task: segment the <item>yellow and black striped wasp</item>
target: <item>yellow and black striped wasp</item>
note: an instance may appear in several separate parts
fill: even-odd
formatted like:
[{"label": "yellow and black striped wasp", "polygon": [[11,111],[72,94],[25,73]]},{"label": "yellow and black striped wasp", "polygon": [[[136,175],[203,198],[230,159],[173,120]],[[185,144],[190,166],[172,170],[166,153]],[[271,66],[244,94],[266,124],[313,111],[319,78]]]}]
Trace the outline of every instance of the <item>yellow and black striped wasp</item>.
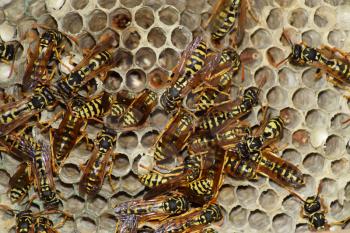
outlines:
[{"label": "yellow and black striped wasp", "polygon": [[188,111],[181,107],[176,114],[170,119],[162,133],[158,137],[154,146],[154,159],[158,162],[162,162],[174,158],[179,155],[182,150],[184,149],[187,144],[187,141],[194,131],[196,117],[192,113]]},{"label": "yellow and black striped wasp", "polygon": [[118,104],[118,112],[122,112],[114,124],[116,124],[115,128],[119,130],[126,131],[134,130],[141,127],[145,125],[147,119],[151,112],[157,104],[158,100],[158,97],[156,93],[148,89],[145,89],[129,104],[124,111],[120,109],[122,107]]},{"label": "yellow and black striped wasp", "polygon": [[[62,227],[67,219],[73,217],[69,213],[59,210],[46,210],[34,213],[30,208],[31,202],[36,198],[35,196],[29,200],[25,209],[20,211],[19,210],[15,210],[5,205],[0,205],[0,209],[4,210],[15,216],[16,220],[16,233],[35,233],[39,232],[44,233],[59,233],[56,229]],[[48,218],[44,215],[56,214],[60,213],[62,214],[63,220],[54,226],[52,221]]]},{"label": "yellow and black striped wasp", "polygon": [[220,104],[209,109],[207,113],[200,120],[196,127],[196,131],[206,131],[214,135],[219,132],[223,130],[226,126],[237,121],[241,117],[251,112],[254,106],[258,105],[260,89],[256,87],[250,87],[245,90],[242,98],[235,101],[229,101],[225,103]]},{"label": "yellow and black striped wasp", "polygon": [[52,91],[48,86],[42,85],[38,85],[34,90],[32,95],[21,100],[13,103],[9,103],[4,105],[0,107],[0,137],[8,134],[15,129],[24,124],[28,122],[33,116],[37,116],[40,112],[46,109],[50,110],[53,109],[57,102],[55,97]]},{"label": "yellow and black striped wasp", "polygon": [[33,26],[42,28],[46,30],[40,35],[40,36],[34,48],[32,49],[29,47],[27,52],[28,56],[28,60],[22,81],[22,87],[25,92],[29,91],[33,89],[39,83],[45,83],[53,78],[60,56],[64,49],[64,39],[68,40],[66,41],[72,40],[76,42],[75,38],[57,30],[48,28],[48,27],[41,25],[36,24]]},{"label": "yellow and black striped wasp", "polygon": [[132,102],[134,102],[136,97],[135,94],[126,90],[122,90],[117,92],[116,95],[115,100],[113,103],[111,107],[111,113],[107,116],[113,118],[110,120],[112,125],[113,124],[116,123],[120,117],[121,117]]},{"label": "yellow and black striped wasp", "polygon": [[[128,224],[129,228],[127,232],[132,233],[138,231],[136,229],[139,223],[157,220],[158,221],[162,221],[167,218],[171,216],[179,215],[189,210],[189,202],[187,201],[185,196],[178,194],[174,193],[169,195],[163,196],[159,196],[153,199],[149,200],[133,200],[119,204],[114,207],[114,211],[120,221],[119,225],[124,225]],[[119,232],[124,232],[120,230]]]},{"label": "yellow and black striped wasp", "polygon": [[312,67],[317,68],[316,77],[320,76],[322,71],[327,74],[327,80],[337,87],[345,89],[350,90],[350,61],[348,58],[348,54],[336,48],[332,48],[328,46],[323,46],[319,49],[310,47],[303,43],[295,44],[290,40],[285,31],[284,30],[283,35],[291,46],[292,50],[290,54],[284,59],[282,61],[275,65],[277,67],[289,60],[292,64],[299,65],[308,65]]},{"label": "yellow and black striped wasp", "polygon": [[326,216],[327,212],[328,212],[327,208],[323,202],[323,200],[320,196],[320,192],[322,188],[322,187],[321,183],[320,183],[317,190],[317,194],[316,195],[310,196],[305,199],[301,197],[298,193],[287,188],[286,189],[293,195],[299,199],[303,202],[303,206],[301,210],[300,209],[300,214],[302,218],[307,219],[308,227],[310,231],[325,231],[329,230],[331,226],[338,225],[344,227],[346,223],[348,223],[350,219],[350,217],[347,218],[341,221],[334,222],[332,223],[328,223]]},{"label": "yellow and black striped wasp", "polygon": [[201,115],[205,112],[211,107],[218,103],[228,100],[230,95],[230,91],[232,86],[232,81],[233,77],[240,67],[241,63],[240,57],[234,49],[228,48],[222,51],[219,63],[219,66],[229,62],[231,66],[231,70],[226,70],[228,71],[220,75],[216,75],[212,76],[212,73],[208,73],[208,77],[204,77],[204,87],[200,87],[198,92],[199,92],[195,99],[196,115]]},{"label": "yellow and black striped wasp", "polygon": [[105,127],[97,136],[95,142],[95,147],[90,158],[87,163],[86,166],[82,166],[83,174],[79,183],[79,190],[81,194],[86,194],[90,197],[94,197],[100,190],[103,184],[104,179],[106,175],[109,176],[112,189],[114,189],[111,182],[111,175],[113,167],[113,162],[110,160],[113,155],[113,149],[115,145],[117,133],[113,130]]},{"label": "yellow and black striped wasp", "polygon": [[278,183],[287,186],[291,186],[296,188],[304,185],[303,174],[296,166],[278,157],[272,152],[270,148],[265,148],[283,136],[282,135],[284,124],[282,118],[278,117],[269,120],[262,124],[261,125],[256,133],[256,136],[249,136],[237,143],[227,157],[233,157],[225,164],[228,166],[228,170],[234,173],[234,169],[239,163],[235,162],[237,157],[243,160],[253,161],[254,164],[248,162],[244,165],[249,165],[247,176],[253,177],[255,172],[266,176]]},{"label": "yellow and black striped wasp", "polygon": [[28,194],[29,190],[31,187],[33,183],[31,168],[31,166],[30,162],[22,162],[18,167],[16,171],[12,177],[10,178],[9,183],[10,189],[9,187],[10,198],[13,203],[17,202],[21,202]]},{"label": "yellow and black striped wasp", "polygon": [[209,206],[194,209],[187,213],[180,216],[171,218],[160,225],[155,231],[155,233],[174,233],[181,232],[185,233],[194,232],[201,230],[205,228],[209,225],[213,223],[221,221],[223,218],[220,208],[217,204],[210,204]]},{"label": "yellow and black striped wasp", "polygon": [[248,10],[255,21],[258,21],[256,17],[252,14],[250,5],[249,0],[218,0],[213,7],[211,15],[208,20],[203,27],[208,28],[211,34],[211,40],[217,44],[227,35],[231,33],[232,45],[237,46],[241,43],[244,37],[244,33],[246,20],[246,14]]},{"label": "yellow and black striped wasp", "polygon": [[29,156],[32,160],[32,167],[34,179],[34,184],[39,194],[40,199],[43,201],[45,209],[58,209],[62,201],[58,198],[53,177],[53,172],[52,165],[53,163],[51,159],[51,151],[50,146],[41,140],[34,142],[29,141],[25,140],[21,140],[22,146],[26,149]]},{"label": "yellow and black striped wasp", "polygon": [[115,51],[115,49],[111,48],[113,38],[109,35],[101,37],[101,42],[92,49],[84,58],[81,62],[78,63],[70,73],[55,83],[55,87],[65,102],[75,96],[78,91],[91,80],[97,76],[104,73],[108,70],[116,65],[120,59]]}]

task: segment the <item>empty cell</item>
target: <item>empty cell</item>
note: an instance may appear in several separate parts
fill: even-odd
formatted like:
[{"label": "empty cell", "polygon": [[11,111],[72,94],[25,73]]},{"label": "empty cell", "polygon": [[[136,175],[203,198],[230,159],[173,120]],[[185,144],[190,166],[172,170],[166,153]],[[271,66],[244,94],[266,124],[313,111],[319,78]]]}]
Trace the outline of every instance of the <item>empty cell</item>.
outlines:
[{"label": "empty cell", "polygon": [[282,213],[274,216],[272,220],[272,227],[276,233],[281,233],[294,232],[293,219],[289,215]]},{"label": "empty cell", "polygon": [[314,30],[309,30],[303,33],[302,34],[302,41],[306,44],[311,47],[315,47],[316,48],[322,45],[322,41],[320,33]]},{"label": "empty cell", "polygon": [[268,190],[266,190],[261,193],[259,199],[259,203],[262,207],[263,208],[268,211],[273,209],[279,206],[278,198],[279,200],[279,198],[277,194],[274,190],[270,189]]},{"label": "empty cell", "polygon": [[263,89],[268,89],[272,87],[274,85],[276,76],[274,71],[269,67],[267,66],[265,66],[260,68],[255,72],[254,79],[256,84],[259,84],[265,82]]},{"label": "empty cell", "polygon": [[170,48],[166,48],[160,53],[158,61],[160,66],[164,68],[164,69],[171,70],[177,64],[179,59],[179,55],[174,49]]},{"label": "empty cell", "polygon": [[186,45],[190,43],[191,39],[191,32],[185,27],[176,27],[172,32],[171,37],[171,41],[173,45],[179,49],[185,49]]},{"label": "empty cell", "polygon": [[285,108],[280,111],[280,115],[284,122],[286,128],[293,129],[299,126],[302,121],[302,117],[300,113],[300,112],[293,108],[288,107],[286,108]]},{"label": "empty cell", "polygon": [[88,22],[89,29],[94,32],[96,32],[100,31],[106,27],[107,21],[107,16],[103,11],[99,10],[95,10],[90,14],[90,18]]},{"label": "empty cell", "polygon": [[123,177],[122,182],[122,186],[124,191],[131,195],[135,195],[144,189],[144,187],[142,183],[140,183],[137,176],[133,174],[130,174],[125,177]]},{"label": "empty cell", "polygon": [[59,180],[55,182],[56,188],[60,192],[64,199],[65,198],[70,197],[74,192],[74,188],[72,184],[67,184],[62,182],[62,181]]},{"label": "empty cell", "polygon": [[282,205],[283,207],[290,212],[297,213],[299,213],[301,208],[302,208],[301,203],[299,199],[292,195],[289,195],[283,200]]},{"label": "empty cell", "polygon": [[339,177],[346,174],[349,169],[349,161],[343,158],[341,159],[332,161],[331,166],[332,173],[338,177]]},{"label": "empty cell", "polygon": [[87,33],[85,33],[78,38],[78,43],[80,48],[83,49],[92,49],[96,44],[96,42],[94,38],[91,34],[86,32]]},{"label": "empty cell", "polygon": [[166,41],[166,36],[164,30],[160,28],[156,27],[154,28],[152,28],[148,34],[147,39],[148,41],[153,47],[158,48],[164,45]]},{"label": "empty cell", "polygon": [[78,166],[74,164],[70,163],[67,163],[63,165],[59,174],[60,179],[64,182],[69,184],[70,183],[76,183],[79,181],[80,177],[80,171]]},{"label": "empty cell", "polygon": [[116,65],[117,68],[123,70],[123,71],[127,71],[131,66],[133,63],[133,56],[131,52],[125,49],[119,49],[117,52],[117,56],[120,58],[118,63]]},{"label": "empty cell", "polygon": [[236,191],[236,195],[239,202],[241,204],[245,206],[250,206],[255,204],[258,197],[258,192],[255,187],[249,185],[247,186],[239,186]]},{"label": "empty cell", "polygon": [[161,129],[165,126],[168,120],[168,115],[165,111],[160,109],[156,109],[151,113],[150,120],[151,126],[156,128]]},{"label": "empty cell", "polygon": [[129,28],[129,29],[123,32],[122,37],[123,43],[127,49],[133,50],[134,49],[138,47],[140,43],[141,37],[141,36],[137,30],[136,28]]},{"label": "empty cell", "polygon": [[276,9],[272,9],[269,14],[266,21],[269,28],[271,29],[275,29],[280,28],[283,22],[283,10],[280,8],[274,8]]},{"label": "empty cell", "polygon": [[272,47],[268,49],[266,53],[266,56],[269,62],[272,66],[274,66],[281,62],[281,61],[285,59],[286,55],[284,54],[283,50],[277,47]]},{"label": "empty cell", "polygon": [[294,149],[288,149],[284,150],[281,157],[285,160],[292,163],[293,164],[297,165],[298,164],[301,162],[302,156],[298,150]]},{"label": "empty cell", "polygon": [[323,109],[329,112],[334,111],[339,109],[340,107],[339,101],[340,101],[338,93],[332,90],[328,89],[319,93],[318,98],[318,106]]},{"label": "empty cell", "polygon": [[113,92],[117,91],[120,87],[122,82],[123,82],[123,78],[122,77],[118,72],[112,70],[107,72],[107,76],[105,80],[104,81],[104,85],[105,89]]},{"label": "empty cell", "polygon": [[315,129],[323,127],[326,127],[328,124],[329,119],[328,118],[328,114],[325,112],[319,109],[314,109],[308,112],[307,113],[305,119],[306,125],[310,128]]},{"label": "empty cell", "polygon": [[190,30],[190,31],[194,31],[198,26],[201,22],[201,18],[200,15],[191,13],[187,10],[181,13],[181,15],[180,24],[184,26]]},{"label": "empty cell", "polygon": [[317,153],[309,153],[305,158],[303,162],[303,166],[311,173],[315,174],[317,173],[321,173],[323,170],[324,165],[325,161],[324,157],[321,154]]},{"label": "empty cell", "polygon": [[137,6],[141,4],[142,2],[142,0],[120,0],[120,1],[124,6],[128,8],[132,8]]},{"label": "empty cell", "polygon": [[314,15],[314,22],[318,27],[323,28],[328,27],[332,25],[332,22],[335,22],[336,17],[335,15],[335,11],[331,8],[327,6],[320,6],[316,11]]},{"label": "empty cell", "polygon": [[138,9],[135,14],[135,20],[137,24],[138,25],[143,28],[146,29],[150,28],[153,25],[154,21],[154,17],[152,8],[148,7],[143,7],[139,9]]},{"label": "empty cell", "polygon": [[285,106],[288,99],[286,98],[288,95],[287,91],[284,89],[278,86],[271,88],[268,92],[266,97],[270,106],[275,107],[280,107]]},{"label": "empty cell", "polygon": [[67,14],[63,17],[62,24],[64,30],[70,33],[75,34],[81,31],[81,30],[83,26],[83,20],[81,16],[77,13],[73,12]]},{"label": "empty cell", "polygon": [[141,143],[143,147],[148,148],[149,148],[155,144],[156,140],[159,135],[159,132],[157,130],[153,130],[151,131],[150,131],[144,134],[141,139]]},{"label": "empty cell", "polygon": [[132,69],[128,71],[126,75],[126,86],[130,89],[135,92],[138,92],[144,89],[145,88],[146,80],[146,75],[144,71],[140,69]]},{"label": "empty cell", "polygon": [[103,8],[108,9],[110,9],[114,7],[116,3],[116,0],[98,0],[98,4]]},{"label": "empty cell", "polygon": [[333,197],[337,196],[337,192],[334,192],[334,190],[338,190],[337,183],[335,180],[329,178],[325,178],[320,181],[321,189],[321,196],[329,197],[333,196]]},{"label": "empty cell", "polygon": [[187,1],[185,0],[166,0],[166,4],[174,6],[179,12],[182,12],[186,7],[186,5]]},{"label": "empty cell", "polygon": [[327,39],[329,44],[333,46],[338,48],[342,48],[344,46],[344,42],[346,39],[346,35],[344,31],[336,29],[329,32],[328,35]]},{"label": "empty cell", "polygon": [[151,87],[157,90],[158,90],[165,87],[167,85],[168,81],[168,72],[165,70],[159,67],[154,69],[147,75],[147,79]]},{"label": "empty cell", "polygon": [[323,78],[316,77],[316,73],[317,69],[315,68],[309,68],[305,70],[302,75],[302,80],[305,85],[310,88],[314,89],[318,89],[322,88],[325,84],[327,82],[325,78],[321,77]]},{"label": "empty cell", "polygon": [[272,44],[272,40],[271,35],[266,29],[257,29],[251,36],[251,42],[253,43],[254,47],[260,49],[264,49],[266,48]]},{"label": "empty cell", "polygon": [[308,110],[309,109],[314,105],[315,97],[313,90],[306,88],[300,88],[294,93],[292,98],[294,106],[298,109],[304,110]]},{"label": "empty cell", "polygon": [[103,197],[99,195],[97,195],[94,199],[89,202],[88,201],[87,208],[90,210],[97,214],[98,214],[107,209],[107,200]]},{"label": "empty cell", "polygon": [[118,8],[111,12],[109,17],[110,19],[111,27],[116,29],[118,30],[122,30],[130,26],[132,18],[130,11],[124,8]]},{"label": "empty cell", "polygon": [[159,18],[161,22],[167,25],[172,25],[176,23],[179,19],[179,14],[176,8],[175,8],[171,6],[165,6],[160,10],[158,14],[159,14]]},{"label": "empty cell", "polygon": [[89,1],[87,0],[71,0],[71,6],[76,10],[80,10],[84,8],[88,5]]},{"label": "empty cell", "polygon": [[331,128],[337,130],[344,131],[344,133],[349,132],[350,126],[346,121],[350,119],[350,116],[348,114],[342,113],[338,113],[334,115],[331,120]]},{"label": "empty cell", "polygon": [[235,201],[234,192],[234,188],[230,185],[225,185],[220,189],[219,198],[218,196],[219,203],[226,207],[231,206],[233,205]]},{"label": "empty cell", "polygon": [[138,139],[136,134],[133,132],[125,132],[120,135],[118,141],[118,146],[119,146],[123,149],[124,149],[134,150],[138,143]]},{"label": "empty cell", "polygon": [[190,11],[194,13],[198,14],[202,13],[206,5],[206,0],[198,0],[194,1],[187,1],[187,3],[186,8]]},{"label": "empty cell", "polygon": [[115,157],[114,161],[113,162],[113,174],[115,174],[117,176],[125,175],[128,170],[129,170],[130,166],[130,162],[128,156],[124,154],[120,153],[118,153]]},{"label": "empty cell", "polygon": [[144,48],[141,48],[137,51],[135,56],[136,64],[137,65],[146,70],[152,68],[156,61],[156,55],[154,51],[150,48],[146,47],[142,47]]},{"label": "empty cell", "polygon": [[308,18],[308,13],[305,9],[301,8],[296,8],[298,9],[294,9],[290,14],[289,19],[289,24],[297,28],[302,28],[307,24]]},{"label": "empty cell", "polygon": [[85,217],[80,217],[80,218],[76,220],[77,228],[79,233],[95,233],[97,230],[96,222],[92,219],[90,217],[84,216]]},{"label": "empty cell", "polygon": [[247,222],[247,218],[249,211],[246,209],[240,206],[233,207],[229,215],[229,219],[235,227],[239,228],[243,228],[244,226]]},{"label": "empty cell", "polygon": [[69,198],[68,199],[65,206],[66,210],[73,214],[78,213],[83,210],[84,206],[84,199],[78,196],[73,196]]},{"label": "empty cell", "polygon": [[327,139],[324,147],[325,155],[328,158],[340,158],[345,148],[345,143],[342,137],[335,135],[330,135]]},{"label": "empty cell", "polygon": [[300,83],[300,78],[298,74],[293,70],[287,67],[283,67],[278,73],[279,79],[278,79],[280,84],[284,87],[289,89],[292,88],[297,88]]},{"label": "empty cell", "polygon": [[249,224],[251,227],[255,229],[259,229],[261,231],[265,229],[271,224],[270,221],[269,216],[264,212],[260,210],[255,210],[251,212],[250,213],[248,219]]}]

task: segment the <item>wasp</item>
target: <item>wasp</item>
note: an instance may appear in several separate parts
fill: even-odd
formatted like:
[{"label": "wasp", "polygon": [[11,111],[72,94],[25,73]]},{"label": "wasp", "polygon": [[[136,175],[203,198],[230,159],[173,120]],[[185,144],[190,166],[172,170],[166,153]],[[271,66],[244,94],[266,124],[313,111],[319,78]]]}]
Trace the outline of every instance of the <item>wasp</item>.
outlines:
[{"label": "wasp", "polygon": [[16,59],[16,55],[18,51],[22,46],[18,41],[12,41],[8,42],[0,42],[0,62],[4,63],[11,66],[11,70],[8,76],[8,78],[10,78],[14,69],[14,64]]},{"label": "wasp", "polygon": [[[80,181],[79,185],[79,189],[80,193],[86,193],[91,197],[96,195],[100,190],[103,184],[104,178],[106,174],[110,176],[113,168],[113,163],[109,160],[113,152],[113,148],[116,142],[117,133],[113,130],[106,128],[97,135],[95,142],[95,148],[86,166],[83,167],[83,175]],[[107,170],[108,166],[110,168]]]},{"label": "wasp", "polygon": [[220,207],[216,204],[210,204],[208,207],[195,209],[187,213],[180,216],[171,218],[155,230],[155,233],[167,233],[165,232],[174,233],[181,232],[186,233],[201,230],[210,224],[222,220],[223,216],[221,212]]},{"label": "wasp", "polygon": [[350,82],[350,69],[348,55],[342,51],[336,48],[332,48],[327,46],[322,46],[322,49],[313,48],[308,46],[303,43],[297,44],[292,43],[286,34],[286,32],[283,32],[283,36],[287,39],[288,43],[291,45],[292,49],[291,53],[284,59],[282,61],[275,65],[277,67],[289,60],[292,64],[299,65],[308,65],[317,68],[316,76],[318,77],[321,75],[321,71],[323,71],[332,77],[327,76],[327,80],[337,87],[348,89]]},{"label": "wasp", "polygon": [[[69,74],[56,82],[55,87],[60,94],[64,100],[68,100],[72,98],[80,88],[86,84],[97,75],[101,74],[114,66],[118,61],[118,57],[116,53],[112,53],[113,49],[107,49],[110,43],[103,41],[102,45],[95,46],[89,54],[77,65],[74,68]],[[110,42],[111,37],[105,39]]]},{"label": "wasp", "polygon": [[18,167],[14,175],[10,178],[9,183],[10,188],[9,190],[10,194],[10,198],[13,203],[16,202],[21,202],[24,198],[24,197],[28,195],[28,192],[33,182],[31,171],[31,164],[28,162],[22,162]]},{"label": "wasp", "polygon": [[225,63],[230,62],[232,67],[230,71],[226,72],[221,75],[218,75],[211,78],[206,78],[209,79],[205,81],[208,87],[200,88],[202,90],[196,98],[196,114],[201,115],[205,112],[216,103],[224,101],[228,99],[230,91],[232,84],[232,79],[234,75],[238,70],[240,68],[241,62],[240,58],[236,51],[229,48],[222,51],[220,59],[219,65],[223,65]]},{"label": "wasp", "polygon": [[240,142],[244,138],[252,133],[250,127],[240,122],[239,126],[238,124],[233,124],[226,128],[221,132],[212,136],[205,132],[199,132],[189,140],[188,147],[188,151],[192,154],[203,153],[209,151],[213,145],[218,145],[226,150],[234,147],[236,143]]},{"label": "wasp", "polygon": [[138,221],[143,221],[143,222],[155,220],[161,220],[174,215],[178,215],[188,211],[189,207],[189,202],[187,201],[185,196],[177,194],[173,194],[171,195],[163,196],[159,196],[153,199],[149,200],[133,200],[119,204],[119,205],[115,206],[114,211],[117,216],[126,215],[134,215],[138,217]]},{"label": "wasp", "polygon": [[11,131],[24,124],[31,118],[39,113],[45,109],[52,110],[56,103],[56,99],[53,93],[49,87],[43,85],[39,85],[33,90],[33,95],[14,103],[10,103],[2,106],[1,107],[2,112],[0,116],[0,137],[10,133]]},{"label": "wasp", "polygon": [[235,30],[235,33],[232,33],[231,38],[234,45],[238,45],[242,42],[244,35],[244,31],[246,19],[246,13],[247,9],[252,16],[255,21],[258,21],[256,17],[252,14],[250,5],[248,0],[218,0],[214,6],[212,13],[208,20],[204,26],[206,29],[208,26],[211,33],[211,39],[217,44],[227,35]]},{"label": "wasp", "polygon": [[24,141],[20,141],[27,150],[29,155],[32,159],[32,166],[34,177],[34,183],[39,193],[40,198],[44,203],[44,207],[49,210],[52,209],[57,209],[62,202],[57,196],[56,190],[55,188],[55,184],[53,180],[53,174],[51,156],[51,151],[48,145],[41,141],[35,142],[34,144],[28,141],[22,140]]},{"label": "wasp", "polygon": [[107,113],[110,109],[113,102],[113,97],[107,92],[103,92],[103,93],[96,96],[81,105],[79,104],[72,106],[72,113],[75,117],[85,119],[92,119],[96,117],[97,116],[102,116]]},{"label": "wasp", "polygon": [[[67,219],[73,217],[68,213],[63,211],[57,210],[47,210],[39,212],[33,213],[33,211],[29,209],[30,205],[35,198],[31,198],[28,202],[27,207],[21,211],[13,209],[8,206],[4,205],[0,205],[0,208],[5,210],[9,212],[16,217],[16,233],[35,233],[39,232],[44,233],[56,233],[55,228],[58,228],[64,225],[64,224]],[[64,218],[61,222],[54,227],[52,221],[42,215],[56,214],[57,213],[61,213]],[[51,224],[46,224],[49,223]]]},{"label": "wasp", "polygon": [[196,118],[192,113],[182,108],[180,108],[176,114],[170,119],[162,133],[158,137],[156,142],[154,146],[154,159],[159,162],[169,160],[171,155],[179,155],[180,151],[184,149],[186,145],[188,139],[194,131],[194,122]]},{"label": "wasp", "polygon": [[[136,129],[144,125],[149,115],[156,105],[158,97],[156,93],[148,89],[143,90],[123,112],[120,116],[117,121],[117,128],[120,130],[127,130],[127,131]],[[118,105],[119,109],[118,109],[121,113],[120,105]]]},{"label": "wasp", "polygon": [[50,128],[50,143],[52,146],[51,148],[55,163],[55,171],[61,166],[68,157],[71,151],[76,144],[84,138],[89,142],[86,134],[85,129],[87,125],[87,120],[76,116],[72,113],[72,109],[77,107],[86,104],[86,97],[78,96],[73,98],[67,107],[62,120],[59,125],[57,129]]},{"label": "wasp", "polygon": [[202,118],[196,128],[199,131],[208,131],[214,134],[219,132],[228,125],[233,122],[234,122],[241,117],[251,112],[252,108],[258,104],[259,98],[260,89],[256,87],[250,87],[245,90],[243,97],[238,104],[232,101],[227,102],[219,105],[210,109],[206,115]]},{"label": "wasp", "polygon": [[116,94],[116,96],[115,100],[113,103],[111,107],[110,117],[115,118],[113,121],[113,122],[117,122],[119,118],[123,115],[126,110],[130,105],[131,103],[135,101],[136,96],[132,93],[128,91],[124,90],[120,91]]},{"label": "wasp", "polygon": [[303,206],[301,210],[300,209],[300,214],[302,218],[307,219],[308,223],[308,227],[310,231],[325,231],[329,230],[331,226],[338,225],[345,226],[345,225],[350,219],[350,217],[347,218],[341,221],[334,222],[329,224],[326,218],[326,215],[328,211],[327,208],[324,203],[322,198],[320,196],[320,192],[322,188],[322,184],[319,184],[316,195],[310,196],[305,199],[295,192],[287,188],[286,188],[291,194],[295,196],[303,202]]},{"label": "wasp", "polygon": [[139,181],[147,187],[152,188],[156,187],[160,185],[168,182],[169,180],[179,176],[179,175],[183,173],[184,169],[184,166],[179,166],[166,173],[162,173],[158,171],[153,169],[153,171],[149,173],[143,175],[139,175]]},{"label": "wasp", "polygon": [[[280,117],[270,119],[266,124],[263,124],[257,132],[262,131],[260,135],[247,138],[236,144],[236,145],[232,152],[237,154],[239,158],[252,161],[256,164],[255,168],[250,165],[248,176],[253,174],[252,170],[257,170],[254,172],[267,176],[280,184],[296,187],[300,187],[304,184],[303,175],[297,167],[286,161],[276,156],[267,146],[281,137],[282,135],[284,123]],[[231,170],[234,171],[234,166],[231,164]]]},{"label": "wasp", "polygon": [[49,29],[44,26],[39,27],[44,27],[48,30],[42,33],[33,51],[28,48],[28,63],[26,67],[25,72],[23,76],[22,85],[24,91],[28,91],[32,89],[39,82],[45,82],[45,80],[50,80],[55,72],[53,70],[51,76],[49,73],[50,66],[58,62],[60,55],[63,51],[64,48],[63,41],[65,37],[68,41],[68,38],[75,40],[74,38],[54,29]]}]

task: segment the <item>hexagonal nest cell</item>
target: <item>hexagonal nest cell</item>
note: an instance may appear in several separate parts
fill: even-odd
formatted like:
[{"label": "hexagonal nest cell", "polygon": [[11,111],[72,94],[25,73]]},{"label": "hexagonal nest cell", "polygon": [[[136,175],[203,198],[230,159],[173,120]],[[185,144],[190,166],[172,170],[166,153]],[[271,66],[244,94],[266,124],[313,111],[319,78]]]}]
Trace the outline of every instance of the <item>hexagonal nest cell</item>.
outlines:
[{"label": "hexagonal nest cell", "polygon": [[[327,81],[327,77],[317,77],[315,68],[295,66],[287,62],[277,67],[273,66],[287,57],[291,50],[290,43],[281,35],[285,28],[291,36],[291,41],[295,43],[303,42],[310,46],[317,47],[328,45],[350,52],[349,21],[350,1],[346,0],[247,0],[252,7],[246,18],[244,39],[238,49],[242,57],[253,54],[254,58],[244,64],[244,82],[240,79],[242,71],[236,76],[232,95],[249,86],[259,86],[262,82],[261,104],[269,106],[270,112],[280,114],[285,121],[285,130],[279,154],[282,158],[296,165],[305,175],[306,186],[297,190],[303,197],[316,194],[319,183],[322,187],[320,195],[329,211],[326,215],[329,223],[340,220],[350,215],[350,126],[343,123],[350,118],[349,93],[344,93]],[[5,41],[16,40],[26,42],[33,40],[41,29],[29,29],[34,22],[53,27],[76,39],[67,49],[73,56],[73,62],[96,45],[106,32],[113,35],[119,59],[116,68],[108,70],[102,83],[95,83],[111,93],[127,90],[137,94],[147,87],[161,95],[167,86],[169,73],[178,62],[182,51],[195,36],[202,35],[206,38],[208,34],[203,27],[216,0],[44,0],[19,1],[15,0],[2,0],[0,4],[0,38]],[[106,177],[100,193],[92,200],[81,197],[78,190],[82,166],[88,158],[84,146],[78,145],[56,179],[56,188],[62,193],[65,210],[74,216],[74,220],[68,220],[58,232],[101,233],[114,232],[116,221],[113,211],[114,204],[141,197],[144,193],[145,187],[138,181],[137,174],[138,163],[154,144],[170,117],[158,105],[150,116],[149,123],[140,130],[118,133],[116,150],[118,154],[112,165],[111,181],[115,187],[113,191]],[[242,232],[252,233],[269,232],[304,232],[308,229],[306,220],[299,215],[302,202],[272,181],[261,176],[258,181],[239,180],[226,176],[217,199],[225,218],[222,224],[213,226],[221,233]],[[18,161],[3,153],[0,162],[0,202],[16,209],[24,206],[11,205],[6,193],[10,176],[14,174]],[[14,232],[14,218],[1,208],[0,232]],[[16,96],[19,77],[8,80],[2,79],[0,85],[8,94]],[[258,106],[247,119],[256,125],[260,110]],[[26,57],[26,46],[16,59],[24,64]],[[19,67],[13,71],[17,74],[23,73],[23,68]],[[1,64],[0,73],[9,73]],[[88,127],[92,135],[98,130]],[[221,43],[228,45],[228,39]],[[350,223],[344,227],[350,229]]]}]

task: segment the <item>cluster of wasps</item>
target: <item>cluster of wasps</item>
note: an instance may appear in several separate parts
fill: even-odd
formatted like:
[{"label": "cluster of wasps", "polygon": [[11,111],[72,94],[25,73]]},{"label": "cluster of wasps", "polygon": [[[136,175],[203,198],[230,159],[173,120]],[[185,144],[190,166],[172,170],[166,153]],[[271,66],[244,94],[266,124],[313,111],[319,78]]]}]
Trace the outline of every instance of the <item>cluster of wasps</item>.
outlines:
[{"label": "cluster of wasps", "polygon": [[[159,102],[165,111],[172,117],[157,138],[150,151],[155,163],[153,168],[144,167],[149,173],[139,175],[139,179],[148,189],[143,198],[118,204],[114,208],[114,213],[117,217],[116,232],[153,232],[158,233],[173,232],[218,232],[209,225],[223,221],[223,215],[217,201],[219,191],[226,175],[239,179],[258,180],[260,175],[267,177],[286,189],[303,202],[302,216],[307,220],[310,230],[327,230],[333,225],[344,225],[349,219],[329,224],[326,219],[326,209],[319,195],[320,188],[315,196],[304,198],[294,190],[305,185],[302,172],[294,165],[278,156],[276,143],[281,139],[285,122],[281,116],[271,117],[263,106],[263,118],[257,129],[244,119],[259,103],[260,86],[247,88],[233,100],[231,96],[232,82],[245,60],[232,48],[239,45],[243,37],[246,12],[249,7],[249,0],[218,0],[206,26],[215,49],[209,48],[208,42],[202,37],[196,37],[185,49],[170,76],[167,88],[161,96],[148,88],[137,94],[125,90],[112,95],[106,91],[94,92],[91,83],[96,79],[104,80],[106,72],[115,67],[120,61],[116,48],[112,46],[113,38],[109,36],[102,37],[96,46],[85,52],[83,59],[76,64],[64,64],[61,59],[65,51],[64,41],[75,43],[77,39],[60,31],[41,26],[44,30],[27,52],[28,58],[22,81],[23,99],[15,100],[4,94],[4,103],[0,108],[0,149],[21,162],[9,183],[9,195],[12,202],[21,204],[33,185],[43,206],[43,211],[33,213],[30,207],[37,196],[30,197],[24,210],[16,210],[1,204],[2,209],[16,216],[16,232],[57,232],[67,218],[74,217],[63,210],[63,198],[55,187],[54,178],[58,174],[73,149],[83,139],[92,154],[86,164],[80,165],[83,173],[79,183],[79,193],[93,199],[101,189],[105,178],[109,179],[113,191],[114,187],[111,177],[114,159],[119,155],[113,152],[119,132],[138,130],[146,125],[149,116]],[[291,42],[292,52],[286,59],[275,65],[279,66],[288,60],[296,65],[308,65],[318,68],[317,76],[323,71],[329,74],[328,80],[339,87],[348,87],[350,74],[347,57],[342,51],[327,47],[319,49]],[[14,66],[18,43],[0,43],[0,61]],[[93,124],[99,131],[93,142],[86,131],[87,124]],[[231,33],[230,39],[235,46],[218,49],[222,40]],[[48,217],[52,214],[61,214],[65,220],[55,225]],[[44,110],[54,113],[52,118],[42,122],[40,115]],[[142,223],[154,222],[157,229],[141,228]],[[194,98],[192,107],[185,104],[190,95]],[[56,129],[52,123],[61,120]],[[63,110],[55,110],[58,105]],[[67,72],[62,71],[65,65]],[[49,140],[44,139],[46,133]]]}]

